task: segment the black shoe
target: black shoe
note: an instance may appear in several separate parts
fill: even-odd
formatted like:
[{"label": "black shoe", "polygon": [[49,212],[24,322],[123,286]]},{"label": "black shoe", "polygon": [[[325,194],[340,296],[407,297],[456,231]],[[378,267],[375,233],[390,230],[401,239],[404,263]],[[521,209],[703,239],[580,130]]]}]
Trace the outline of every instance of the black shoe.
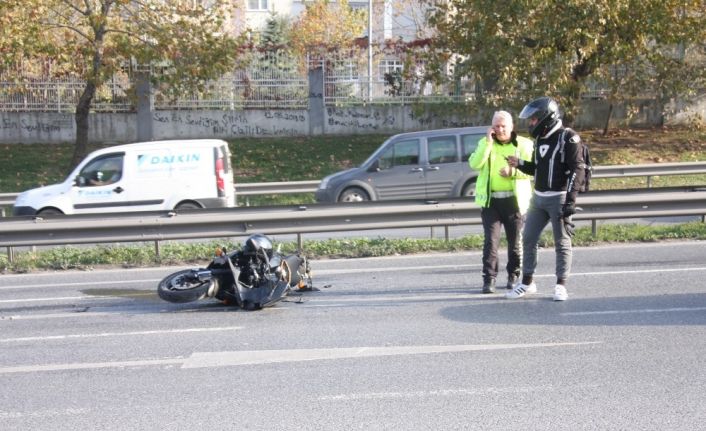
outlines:
[{"label": "black shoe", "polygon": [[513,289],[516,284],[517,284],[518,280],[518,276],[514,274],[510,274],[509,276],[508,274],[508,280],[507,282],[506,289]]},{"label": "black shoe", "polygon": [[483,294],[487,294],[494,293],[495,291],[495,279],[491,279],[487,280],[484,280],[482,291]]}]

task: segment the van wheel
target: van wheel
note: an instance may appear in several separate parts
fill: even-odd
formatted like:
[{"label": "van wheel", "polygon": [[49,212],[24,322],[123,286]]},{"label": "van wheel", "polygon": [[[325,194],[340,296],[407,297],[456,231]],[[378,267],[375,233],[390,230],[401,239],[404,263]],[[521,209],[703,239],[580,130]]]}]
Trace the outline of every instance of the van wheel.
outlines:
[{"label": "van wheel", "polygon": [[197,209],[201,209],[202,207],[197,204],[193,202],[185,202],[177,205],[175,208],[176,211],[187,210]]},{"label": "van wheel", "polygon": [[471,182],[464,186],[462,190],[461,197],[466,197],[475,198],[475,183]]},{"label": "van wheel", "polygon": [[356,202],[369,201],[370,198],[366,191],[360,188],[356,187],[352,187],[345,190],[340,196],[338,202]]},{"label": "van wheel", "polygon": [[38,216],[55,215],[60,215],[64,213],[55,208],[46,208],[41,210],[37,213]]}]

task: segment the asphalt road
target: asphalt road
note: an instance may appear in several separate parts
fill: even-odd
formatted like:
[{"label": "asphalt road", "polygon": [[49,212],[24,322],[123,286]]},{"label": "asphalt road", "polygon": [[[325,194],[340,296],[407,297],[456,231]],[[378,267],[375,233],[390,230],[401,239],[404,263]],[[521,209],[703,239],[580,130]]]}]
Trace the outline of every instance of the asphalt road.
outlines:
[{"label": "asphalt road", "polygon": [[541,251],[537,295],[516,301],[505,300],[501,293],[482,296],[479,252],[311,262],[318,291],[291,296],[270,309],[254,312],[238,311],[210,301],[180,305],[161,302],[154,292],[159,279],[177,268],[137,269],[0,276],[0,430],[195,430],[543,430],[705,430],[706,416],[706,242],[678,242],[576,249],[568,302],[553,303],[553,251]]}]

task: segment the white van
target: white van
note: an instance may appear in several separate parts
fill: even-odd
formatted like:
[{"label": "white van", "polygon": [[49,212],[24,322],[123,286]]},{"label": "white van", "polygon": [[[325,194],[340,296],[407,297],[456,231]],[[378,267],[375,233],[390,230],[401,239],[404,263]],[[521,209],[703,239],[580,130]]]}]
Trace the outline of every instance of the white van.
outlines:
[{"label": "white van", "polygon": [[235,190],[229,149],[226,141],[211,139],[145,142],[114,146],[92,152],[79,164],[63,183],[28,190],[19,195],[14,204],[13,215],[109,213],[141,211],[226,207],[235,206]]}]

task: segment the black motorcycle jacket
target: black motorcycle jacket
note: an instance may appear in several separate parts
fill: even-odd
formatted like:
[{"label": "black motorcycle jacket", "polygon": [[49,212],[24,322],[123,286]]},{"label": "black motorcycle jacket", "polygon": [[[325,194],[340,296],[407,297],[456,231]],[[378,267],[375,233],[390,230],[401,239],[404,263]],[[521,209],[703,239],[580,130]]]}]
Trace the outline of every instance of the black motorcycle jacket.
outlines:
[{"label": "black motorcycle jacket", "polygon": [[580,148],[580,136],[570,128],[564,128],[560,121],[547,135],[537,138],[535,142],[533,161],[520,160],[518,169],[526,174],[535,175],[535,190],[542,192],[555,191],[567,191],[566,202],[571,203],[575,202],[579,184],[583,182],[584,169],[580,168],[584,165],[582,152]]}]

